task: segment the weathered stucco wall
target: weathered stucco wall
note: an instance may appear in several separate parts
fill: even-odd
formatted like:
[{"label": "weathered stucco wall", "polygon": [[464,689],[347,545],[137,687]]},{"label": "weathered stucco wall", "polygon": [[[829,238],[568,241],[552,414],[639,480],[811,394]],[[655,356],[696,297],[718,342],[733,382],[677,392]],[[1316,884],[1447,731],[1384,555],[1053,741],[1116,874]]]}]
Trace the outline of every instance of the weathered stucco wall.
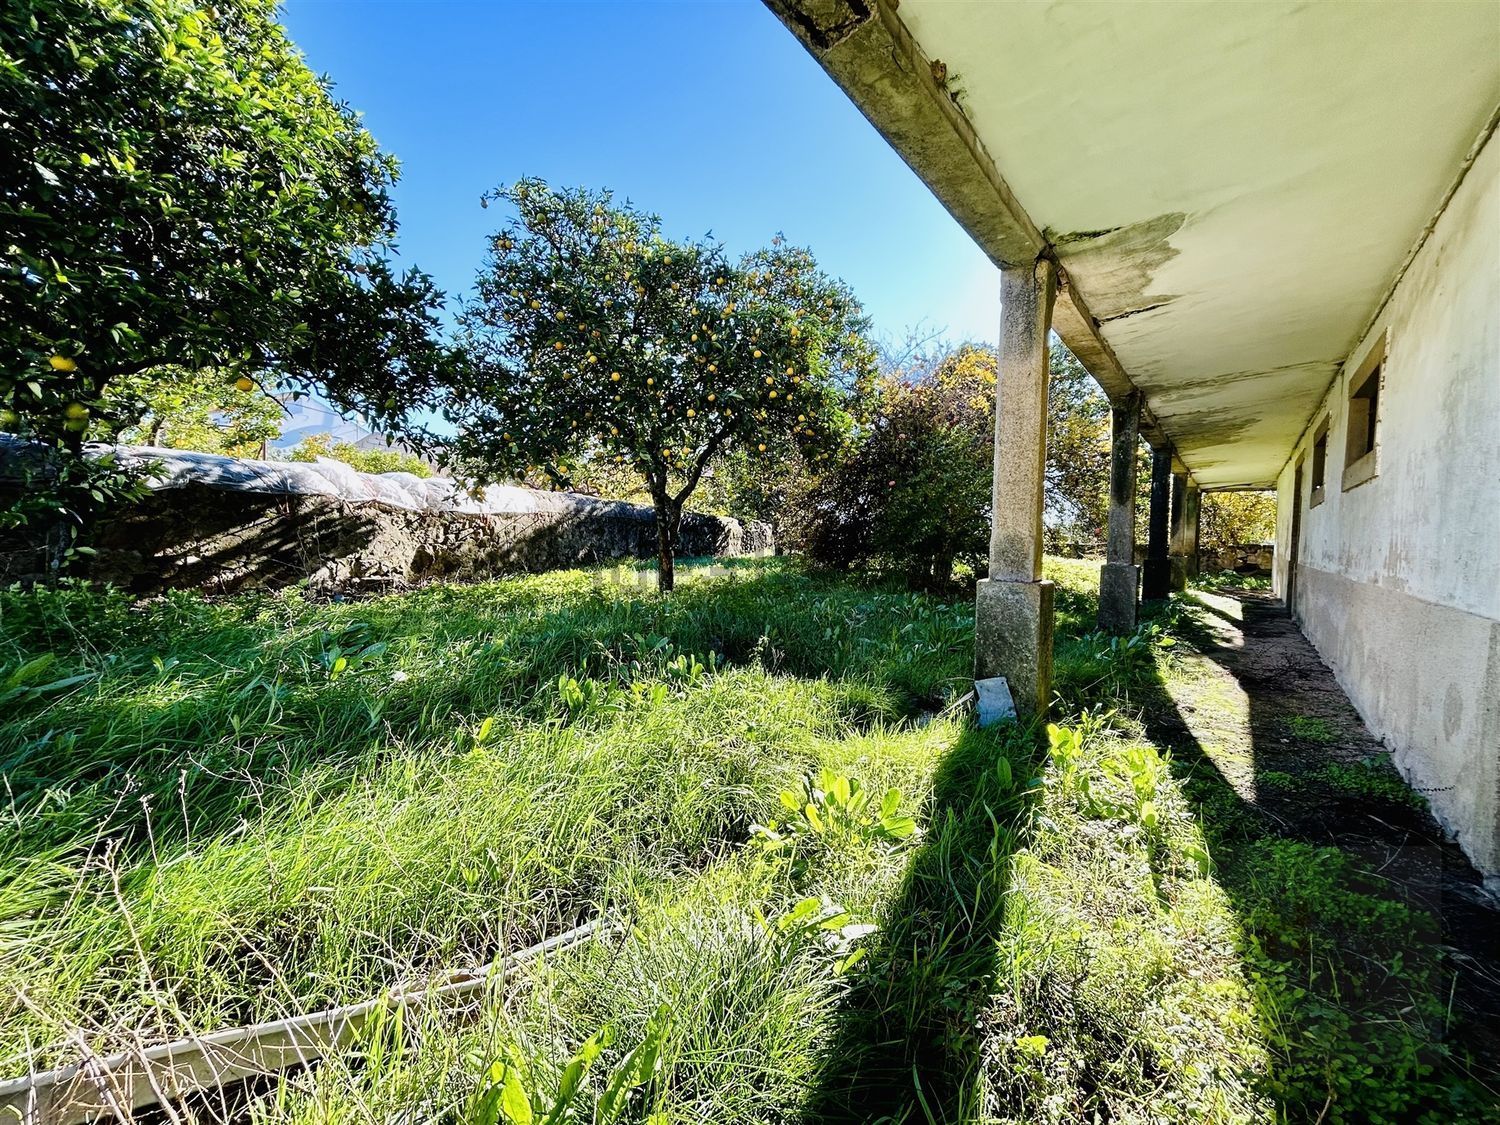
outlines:
[{"label": "weathered stucco wall", "polygon": [[[1278,543],[1290,544],[1294,502],[1301,510],[1294,612],[1372,729],[1385,739],[1407,780],[1428,795],[1436,813],[1482,870],[1500,886],[1500,143],[1490,139],[1371,329],[1354,347],[1278,481]],[[1387,342],[1380,398],[1375,477],[1344,488],[1350,380],[1370,350]],[[1311,495],[1314,438],[1326,418],[1328,438],[1324,496],[1314,507]],[[1288,591],[1288,551],[1277,551],[1276,589]],[[1305,459],[1301,497],[1292,489],[1298,459]]]}]

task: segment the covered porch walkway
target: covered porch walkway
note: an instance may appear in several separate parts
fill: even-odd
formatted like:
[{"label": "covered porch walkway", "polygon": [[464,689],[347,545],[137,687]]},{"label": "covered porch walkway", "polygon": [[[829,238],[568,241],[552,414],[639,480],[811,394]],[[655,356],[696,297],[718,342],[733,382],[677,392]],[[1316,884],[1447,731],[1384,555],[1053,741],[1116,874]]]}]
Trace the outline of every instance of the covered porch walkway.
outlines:
[{"label": "covered porch walkway", "polygon": [[1489,1058],[1500,1073],[1500,917],[1478,871],[1435,821],[1425,796],[1408,788],[1392,765],[1390,751],[1369,731],[1326,664],[1298,628],[1282,601],[1261,590],[1228,589],[1214,592],[1190,590],[1183,599],[1187,612],[1176,631],[1191,639],[1191,648],[1179,649],[1143,717],[1153,743],[1172,751],[1186,789],[1201,802],[1213,802],[1227,784],[1240,799],[1242,809],[1273,837],[1319,847],[1336,846],[1353,859],[1370,893],[1419,906],[1434,920],[1434,930],[1423,937],[1448,953],[1453,1004],[1484,1043],[1472,1043],[1477,1057]]}]

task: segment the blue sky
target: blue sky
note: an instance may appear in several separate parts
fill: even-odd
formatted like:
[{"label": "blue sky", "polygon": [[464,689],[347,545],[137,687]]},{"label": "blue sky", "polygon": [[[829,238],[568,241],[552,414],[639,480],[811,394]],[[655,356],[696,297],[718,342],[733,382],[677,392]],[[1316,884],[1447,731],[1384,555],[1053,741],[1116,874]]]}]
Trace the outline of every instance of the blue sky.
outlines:
[{"label": "blue sky", "polygon": [[509,3],[450,0],[286,0],[282,19],[314,69],[333,78],[336,94],[358,109],[381,145],[401,158],[404,173],[396,191],[402,259],[428,270],[451,295],[467,292],[499,216],[478,206],[482,191],[530,174],[560,185],[607,187],[660,214],[669,233],[683,237],[711,232],[737,251],[761,246],[779,231],[812,249],[827,270],[844,278],[864,301],[878,338],[900,339],[911,325],[993,343],[998,334],[998,275],[990,263],[803,49],[758,0]]}]

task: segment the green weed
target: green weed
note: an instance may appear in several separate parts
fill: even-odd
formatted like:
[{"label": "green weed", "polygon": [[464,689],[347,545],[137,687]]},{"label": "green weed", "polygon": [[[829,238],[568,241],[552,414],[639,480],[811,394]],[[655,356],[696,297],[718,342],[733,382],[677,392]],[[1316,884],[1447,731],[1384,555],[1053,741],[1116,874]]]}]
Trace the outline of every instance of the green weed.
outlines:
[{"label": "green weed", "polygon": [[1337,742],[1339,737],[1337,730],[1332,723],[1322,717],[1294,715],[1286,719],[1287,730],[1295,737],[1311,742],[1322,744],[1331,744]]},{"label": "green weed", "polygon": [[1426,809],[1427,800],[1405,782],[1387,760],[1372,759],[1359,762],[1331,762],[1316,772],[1315,781],[1343,795],[1417,809]]}]

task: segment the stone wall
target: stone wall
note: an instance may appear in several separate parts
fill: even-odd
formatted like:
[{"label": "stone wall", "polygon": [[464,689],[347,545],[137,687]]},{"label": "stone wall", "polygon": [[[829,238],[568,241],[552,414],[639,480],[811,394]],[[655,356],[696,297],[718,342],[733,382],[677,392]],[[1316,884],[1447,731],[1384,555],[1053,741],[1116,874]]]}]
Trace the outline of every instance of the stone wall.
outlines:
[{"label": "stone wall", "polygon": [[[92,541],[98,553],[88,569],[91,577],[143,593],[169,588],[198,588],[221,592],[282,587],[304,581],[319,590],[383,590],[434,580],[477,580],[508,572],[531,572],[627,559],[656,557],[655,524],[650,508],[599,500],[560,510],[495,514],[399,509],[373,502],[349,502],[333,497],[236,492],[191,485],[156,492],[98,525]],[[766,525],[690,513],[683,520],[680,556],[739,556],[771,553],[771,535]],[[10,578],[24,577],[24,560],[13,558]]]},{"label": "stone wall", "polygon": [[1235,544],[1213,549],[1205,547],[1200,550],[1200,574],[1206,575],[1229,571],[1261,577],[1270,577],[1274,562],[1274,544]]},{"label": "stone wall", "polygon": [[[655,521],[648,507],[600,500],[562,510],[493,514],[397,509],[374,502],[353,503],[330,497],[229,492],[198,486],[159,491],[102,524],[93,538],[97,553],[89,575],[143,593],[172,586],[225,591],[281,587],[302,581],[319,590],[389,589],[433,580],[472,581],[510,572],[532,572],[626,559],[648,559],[656,557]],[[684,516],[679,556],[739,556],[771,553],[771,536],[766,525],[690,513]]]},{"label": "stone wall", "polygon": [[[1209,575],[1231,570],[1248,576],[1270,577],[1274,561],[1274,544],[1232,544],[1216,548],[1202,547],[1200,553],[1200,574]],[[1053,552],[1069,558],[1103,558],[1102,544],[1063,543]],[[1133,561],[1138,565],[1145,563],[1146,545],[1136,544]]]},{"label": "stone wall", "polygon": [[[143,461],[151,453],[157,465],[153,491],[142,501],[121,508],[97,522],[90,540],[97,553],[87,564],[88,575],[143,594],[166,588],[197,588],[223,592],[281,587],[304,582],[316,590],[380,590],[435,580],[477,580],[508,572],[529,572],[656,556],[655,520],[649,506],[510,487],[493,487],[475,498],[460,492],[446,479],[419,480],[406,474],[360,475],[338,464],[292,465],[165,451],[121,450]],[[773,551],[771,531],[765,524],[687,513],[681,531],[679,557],[763,555]],[[41,546],[14,531],[0,549],[0,582],[37,578],[46,566]],[[4,473],[7,449],[0,446],[0,506],[18,485],[16,475]]]}]

